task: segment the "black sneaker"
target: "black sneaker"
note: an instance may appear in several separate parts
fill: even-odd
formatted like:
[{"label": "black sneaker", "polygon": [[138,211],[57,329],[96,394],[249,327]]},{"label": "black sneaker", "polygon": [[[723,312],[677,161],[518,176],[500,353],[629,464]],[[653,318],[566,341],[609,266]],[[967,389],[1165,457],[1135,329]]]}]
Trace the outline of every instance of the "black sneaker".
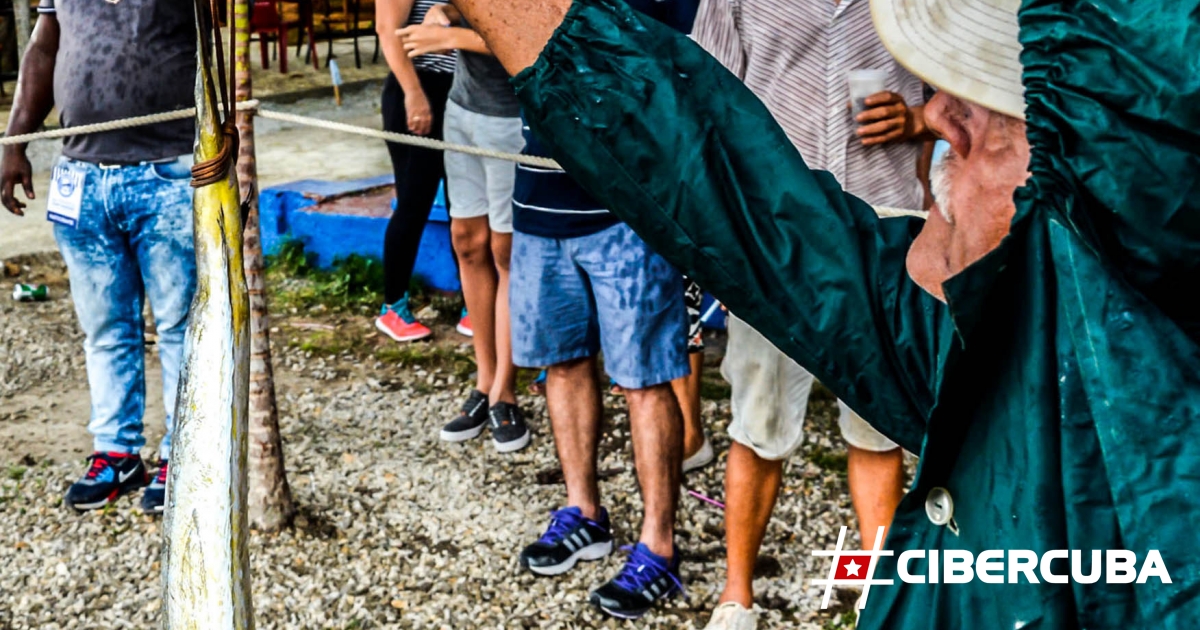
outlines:
[{"label": "black sneaker", "polygon": [[168,474],[168,462],[163,460],[157,473],[145,490],[141,502],[141,508],[147,514],[161,514],[164,510],[166,486]]},{"label": "black sneaker", "polygon": [[458,417],[443,427],[440,433],[440,440],[451,442],[459,442],[476,438],[483,432],[488,420],[488,395],[474,389],[464,404]]},{"label": "black sneaker", "polygon": [[489,414],[493,440],[496,450],[501,453],[513,452],[524,448],[530,441],[530,433],[518,405],[501,402],[491,407]]},{"label": "black sneaker", "polygon": [[607,512],[602,509],[599,522],[585,518],[578,507],[566,507],[553,512],[550,525],[538,541],[526,547],[519,556],[520,565],[538,575],[547,576],[559,575],[571,569],[579,560],[590,561],[601,559],[612,552],[613,542]]},{"label": "black sneaker", "polygon": [[658,601],[684,589],[678,575],[679,551],[675,549],[673,561],[669,561],[652,553],[644,544],[639,543],[630,549],[630,554],[621,572],[611,581],[591,593],[589,602],[611,616],[623,619],[636,619],[648,612]]},{"label": "black sneaker", "polygon": [[88,458],[92,464],[81,479],[70,486],[64,498],[66,505],[78,511],[92,510],[104,507],[122,495],[134,492],[147,484],[147,471],[140,456],[117,453],[95,452]]}]

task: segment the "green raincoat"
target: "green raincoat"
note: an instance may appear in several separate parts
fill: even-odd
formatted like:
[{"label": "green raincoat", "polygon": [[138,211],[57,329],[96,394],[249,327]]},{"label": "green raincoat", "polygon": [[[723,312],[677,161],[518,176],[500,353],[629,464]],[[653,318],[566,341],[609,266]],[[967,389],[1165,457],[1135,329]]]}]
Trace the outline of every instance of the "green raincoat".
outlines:
[{"label": "green raincoat", "polygon": [[[1021,13],[1033,177],[1019,192],[1010,234],[996,250],[945,283],[946,305],[934,299],[908,279],[905,253],[921,226],[919,218],[879,219],[868,205],[842,191],[829,173],[810,171],[763,106],[738,80],[693,43],[612,0],[577,0],[535,65],[514,79],[532,127],[576,179],[656,248],[807,369],[881,431],[922,457],[914,488],[901,503],[886,544],[892,550],[1082,549],[1082,574],[1092,573],[1091,550],[1130,549],[1141,559],[1159,549],[1173,582],[1134,584],[1027,583],[897,584],[873,587],[859,628],[949,629],[1200,628],[1200,189],[1200,0],[1027,1]],[[885,562],[875,577],[895,577],[895,562]],[[1051,564],[1054,574],[1070,575],[1068,560]],[[929,572],[918,560],[911,572]]]}]

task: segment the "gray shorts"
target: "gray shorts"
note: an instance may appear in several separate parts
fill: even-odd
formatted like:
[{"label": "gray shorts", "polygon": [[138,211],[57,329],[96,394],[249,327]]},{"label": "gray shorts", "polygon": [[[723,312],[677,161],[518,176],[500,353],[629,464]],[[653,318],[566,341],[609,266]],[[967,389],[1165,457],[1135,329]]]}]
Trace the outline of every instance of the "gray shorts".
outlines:
[{"label": "gray shorts", "polygon": [[[460,219],[488,217],[491,230],[500,233],[512,233],[512,196],[515,177],[515,164],[505,160],[485,158],[446,150],[444,157],[447,195],[450,207],[450,217]],[[448,101],[444,121],[444,137],[447,142],[518,154],[524,147],[521,119],[483,115],[465,109],[452,101]]]}]

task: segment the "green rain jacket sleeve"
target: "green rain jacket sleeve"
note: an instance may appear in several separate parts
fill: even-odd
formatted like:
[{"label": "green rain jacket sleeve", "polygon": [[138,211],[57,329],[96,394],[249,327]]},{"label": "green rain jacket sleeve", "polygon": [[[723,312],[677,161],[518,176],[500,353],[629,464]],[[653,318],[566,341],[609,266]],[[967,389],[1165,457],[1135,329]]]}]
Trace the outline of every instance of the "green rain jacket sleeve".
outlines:
[{"label": "green rain jacket sleeve", "polygon": [[1145,295],[1193,339],[1200,341],[1200,301],[1194,296],[1200,277],[1200,161],[1200,3],[1195,0],[1094,0],[1087,2],[1027,0],[1019,13],[1031,140],[1035,147],[1032,169],[1044,188],[1056,190],[1074,198],[1064,218],[1124,280]]},{"label": "green rain jacket sleeve", "polygon": [[652,247],[694,279],[815,376],[879,430],[909,450],[919,452],[938,380],[938,349],[947,321],[942,304],[917,287],[905,272],[905,255],[922,222],[914,218],[879,219],[869,205],[843,192],[829,173],[811,171],[760,101],[740,81],[694,43],[632,10],[618,0],[577,0],[533,67],[514,78],[532,130],[552,148],[553,155],[583,187],[630,225]]}]

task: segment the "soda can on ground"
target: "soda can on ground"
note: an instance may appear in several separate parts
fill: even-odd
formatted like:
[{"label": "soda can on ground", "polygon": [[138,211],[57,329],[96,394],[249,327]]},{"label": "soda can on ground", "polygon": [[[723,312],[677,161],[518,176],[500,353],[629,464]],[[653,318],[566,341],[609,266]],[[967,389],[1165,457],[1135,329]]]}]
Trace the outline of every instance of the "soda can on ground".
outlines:
[{"label": "soda can on ground", "polygon": [[27,302],[44,301],[48,299],[48,288],[44,285],[31,285],[19,283],[15,285],[13,293],[13,299],[19,302]]}]

